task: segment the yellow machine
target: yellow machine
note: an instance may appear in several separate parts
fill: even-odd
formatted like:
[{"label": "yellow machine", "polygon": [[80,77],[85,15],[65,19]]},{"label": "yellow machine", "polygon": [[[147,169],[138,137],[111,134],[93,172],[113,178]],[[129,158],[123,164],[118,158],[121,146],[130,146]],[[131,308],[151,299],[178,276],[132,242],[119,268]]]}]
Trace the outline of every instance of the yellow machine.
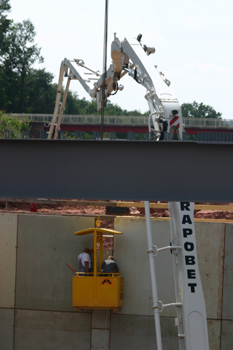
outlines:
[{"label": "yellow machine", "polygon": [[[107,274],[105,273],[101,273],[101,268],[103,260],[103,235],[123,234],[122,232],[101,228],[89,228],[73,233],[76,235],[84,235],[93,233],[94,237],[94,257],[93,266],[94,268],[93,273],[82,273],[76,272],[76,276],[73,276],[73,306],[75,310],[80,309],[107,309],[120,310],[123,305],[123,277],[118,273]],[[99,264],[99,270],[97,267],[97,241],[100,245]]]}]

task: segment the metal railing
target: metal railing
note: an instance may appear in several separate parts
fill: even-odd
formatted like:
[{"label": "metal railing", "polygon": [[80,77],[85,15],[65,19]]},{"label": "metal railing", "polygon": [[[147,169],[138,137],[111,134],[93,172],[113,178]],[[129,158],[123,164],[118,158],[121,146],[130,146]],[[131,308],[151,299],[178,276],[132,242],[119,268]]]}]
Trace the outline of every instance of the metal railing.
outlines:
[{"label": "metal railing", "polygon": [[[194,138],[190,138],[188,134],[184,132],[182,134],[182,140],[185,141],[211,142],[228,142],[233,143],[233,132],[227,132],[198,132],[198,133]],[[72,131],[72,135],[68,135],[66,131],[58,131],[58,140],[64,140],[73,139],[78,140],[87,139],[85,135],[87,133],[77,130],[73,132]],[[135,139],[135,135],[138,134],[131,131],[128,131],[128,133],[125,133],[124,140],[135,141],[133,140],[144,141],[154,140],[154,134],[147,131],[146,133],[140,133],[141,137]],[[100,132],[93,130],[92,133],[88,132],[88,139],[98,140],[100,139]],[[13,139],[17,138],[11,130],[5,130],[4,137],[2,138],[9,139]],[[117,137],[117,133],[114,131],[110,131],[110,132],[106,139],[113,140],[122,140],[122,138]],[[40,130],[38,139],[48,139],[48,131],[44,130]],[[30,131],[23,131],[19,137],[20,138],[27,139],[31,139]],[[165,132],[163,140],[165,141],[169,141],[169,133]]]},{"label": "metal railing", "polygon": [[[233,128],[233,120],[208,118],[183,118],[184,126],[188,127],[211,128]],[[148,116],[104,116],[104,124],[109,125],[123,125],[148,126]],[[62,119],[62,124],[68,124],[79,125],[101,124],[101,115],[64,115]],[[53,115],[51,114],[10,114],[13,116],[17,116],[19,120],[20,120],[26,117],[29,121],[34,122],[51,123]]]},{"label": "metal railing", "polygon": [[[148,126],[148,116],[104,116],[104,124],[113,125],[139,125]],[[64,115],[62,119],[62,124],[82,124],[86,125],[95,124],[101,124],[101,115]],[[10,114],[15,117],[16,117],[20,120],[26,117],[29,121],[34,122],[51,123],[53,115],[51,114]]]},{"label": "metal railing", "polygon": [[184,124],[187,127],[191,127],[210,128],[233,128],[233,120],[220,119],[212,118],[183,118]]},{"label": "metal railing", "polygon": [[200,142],[233,142],[233,132],[223,132],[225,133],[219,132],[199,132],[197,136],[197,141]]}]

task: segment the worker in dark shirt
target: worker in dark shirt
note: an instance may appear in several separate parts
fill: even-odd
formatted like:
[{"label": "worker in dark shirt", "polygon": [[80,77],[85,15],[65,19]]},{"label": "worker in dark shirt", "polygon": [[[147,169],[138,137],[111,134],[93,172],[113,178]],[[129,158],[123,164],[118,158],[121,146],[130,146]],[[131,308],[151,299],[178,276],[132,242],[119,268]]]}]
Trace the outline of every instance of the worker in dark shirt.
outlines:
[{"label": "worker in dark shirt", "polygon": [[107,260],[104,261],[101,268],[101,272],[104,273],[110,273],[108,274],[116,273],[120,273],[118,265],[116,263],[114,258],[112,257],[114,256],[109,256]]}]

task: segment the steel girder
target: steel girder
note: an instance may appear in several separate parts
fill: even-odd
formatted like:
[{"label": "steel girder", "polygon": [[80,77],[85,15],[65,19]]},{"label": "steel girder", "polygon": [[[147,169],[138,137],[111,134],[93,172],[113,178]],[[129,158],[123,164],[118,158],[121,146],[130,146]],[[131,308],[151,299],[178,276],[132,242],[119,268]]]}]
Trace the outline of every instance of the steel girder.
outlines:
[{"label": "steel girder", "polygon": [[1,168],[0,175],[0,198],[40,198],[121,200],[174,201],[233,202],[233,143],[201,143],[174,141],[162,142],[146,141],[65,140],[12,140],[0,139]]}]

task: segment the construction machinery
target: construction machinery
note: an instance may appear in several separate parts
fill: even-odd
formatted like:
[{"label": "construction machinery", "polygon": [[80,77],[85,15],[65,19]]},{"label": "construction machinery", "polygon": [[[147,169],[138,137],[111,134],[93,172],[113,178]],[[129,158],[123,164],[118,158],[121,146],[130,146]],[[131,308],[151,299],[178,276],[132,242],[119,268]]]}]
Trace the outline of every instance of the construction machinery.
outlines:
[{"label": "construction machinery", "polygon": [[[168,242],[168,246],[158,248],[152,241],[149,202],[145,202],[145,208],[148,244],[148,251],[151,275],[153,303],[157,346],[157,350],[162,350],[162,342],[160,324],[160,314],[165,307],[177,307],[177,316],[176,323],[178,330],[179,346],[180,350],[209,350],[205,304],[198,266],[194,222],[194,203],[186,202],[169,202],[171,222],[171,242]],[[114,39],[111,45],[111,52],[112,62],[109,68],[101,74],[97,71],[87,67],[82,59],[75,59],[71,61],[65,58],[61,63],[56,102],[53,119],[50,128],[48,138],[57,138],[71,80],[78,80],[89,95],[97,100],[97,109],[103,109],[107,100],[111,95],[123,90],[123,86],[119,82],[124,76],[129,76],[146,89],[145,97],[148,103],[150,114],[148,118],[148,131],[154,135],[154,141],[163,140],[166,132],[172,141],[175,133],[180,141],[183,131],[182,116],[180,104],[170,88],[170,83],[152,62],[151,55],[156,51],[153,47],[143,44],[141,34],[129,41],[125,38],[122,42],[114,33]],[[154,257],[159,253],[167,249],[171,250],[173,257],[173,265],[175,289],[174,301],[165,305],[158,300]],[[60,107],[63,78],[68,78],[62,102]]]}]

